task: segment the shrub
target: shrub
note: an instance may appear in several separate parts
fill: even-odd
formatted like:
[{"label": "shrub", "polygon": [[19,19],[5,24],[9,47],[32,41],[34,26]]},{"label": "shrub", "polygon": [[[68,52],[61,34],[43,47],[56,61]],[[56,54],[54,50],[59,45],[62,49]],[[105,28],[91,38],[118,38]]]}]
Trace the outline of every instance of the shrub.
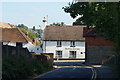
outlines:
[{"label": "shrub", "polygon": [[10,57],[3,59],[3,63],[2,68],[3,68],[2,73],[2,80],[7,80],[20,79],[20,78],[24,79],[31,75],[36,74],[40,74],[47,71],[51,69],[53,67],[47,67],[50,65],[47,63],[41,62],[41,61],[37,59],[33,59],[28,57],[22,56],[10,56]]}]

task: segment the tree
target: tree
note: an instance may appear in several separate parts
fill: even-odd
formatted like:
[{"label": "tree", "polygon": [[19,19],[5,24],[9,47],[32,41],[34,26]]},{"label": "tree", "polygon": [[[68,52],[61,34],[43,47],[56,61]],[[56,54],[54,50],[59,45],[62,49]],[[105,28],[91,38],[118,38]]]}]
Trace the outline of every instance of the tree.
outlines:
[{"label": "tree", "polygon": [[65,25],[64,22],[61,22],[60,26],[61,24],[61,26]]},{"label": "tree", "polygon": [[27,30],[23,28],[18,28],[25,34],[27,34],[28,31]]},{"label": "tree", "polygon": [[73,21],[73,25],[85,25],[85,23],[84,22],[79,19],[81,18],[78,18],[74,23]]},{"label": "tree", "polygon": [[29,33],[28,34],[28,36],[31,40],[32,39],[36,37],[36,34],[28,30],[28,27],[23,24],[19,24],[15,27],[17,27],[25,34]]},{"label": "tree", "polygon": [[57,22],[58,23],[53,22],[53,23],[49,25],[54,26],[64,26],[65,25],[64,22],[59,23]]},{"label": "tree", "polygon": [[35,27],[34,25],[32,30],[35,31]]},{"label": "tree", "polygon": [[23,24],[18,24],[16,27],[22,28],[26,30],[28,30],[28,27]]},{"label": "tree", "polygon": [[37,32],[36,35],[37,38],[41,38],[42,36],[43,30],[41,29],[36,29]]},{"label": "tree", "polygon": [[29,31],[28,34],[28,35],[30,39],[34,39],[36,36],[36,34]]},{"label": "tree", "polygon": [[108,39],[114,42],[116,48],[117,49],[115,50],[120,52],[120,34],[119,30],[120,32],[120,26],[119,28],[120,24],[119,25],[120,19],[119,21],[120,17],[120,2],[81,2],[73,3],[73,2],[71,3],[67,6],[63,7],[63,8],[66,13],[70,13],[70,15],[73,19],[74,18],[80,15],[81,17],[76,20],[77,21],[72,24],[79,24],[83,23],[83,24],[87,25],[88,28],[92,26],[96,26],[96,27],[95,31],[99,33],[103,33],[106,38],[107,39]]},{"label": "tree", "polygon": [[119,70],[120,65],[120,61],[119,63],[120,57],[120,22],[119,24],[120,20],[120,2],[81,2],[73,3],[73,2],[67,6],[63,7],[63,8],[66,13],[70,13],[70,16],[73,18],[77,17],[78,15],[82,16],[78,19],[77,19],[75,23],[72,24],[79,24],[77,23],[82,24],[78,22],[83,22],[88,28],[92,26],[95,26],[95,31],[98,33],[103,33],[106,38],[106,39],[111,40],[114,44],[115,50],[116,52],[115,57],[116,61],[116,65],[113,64],[115,63],[110,63],[114,65],[113,66],[117,67],[117,69],[115,70],[119,71],[118,75],[120,72],[120,68]]}]

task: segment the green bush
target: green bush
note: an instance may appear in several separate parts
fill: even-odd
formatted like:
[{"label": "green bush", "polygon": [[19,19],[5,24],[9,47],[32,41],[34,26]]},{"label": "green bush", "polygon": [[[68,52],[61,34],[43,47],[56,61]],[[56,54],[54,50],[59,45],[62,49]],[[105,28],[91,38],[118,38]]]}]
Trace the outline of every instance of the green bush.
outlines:
[{"label": "green bush", "polygon": [[7,80],[20,79],[20,78],[24,79],[28,77],[29,76],[36,74],[40,74],[47,71],[51,69],[53,67],[50,67],[48,63],[41,62],[41,61],[37,59],[33,59],[28,57],[22,56],[11,56],[8,58],[3,59],[3,63],[2,68],[3,68],[2,73],[2,80]]}]

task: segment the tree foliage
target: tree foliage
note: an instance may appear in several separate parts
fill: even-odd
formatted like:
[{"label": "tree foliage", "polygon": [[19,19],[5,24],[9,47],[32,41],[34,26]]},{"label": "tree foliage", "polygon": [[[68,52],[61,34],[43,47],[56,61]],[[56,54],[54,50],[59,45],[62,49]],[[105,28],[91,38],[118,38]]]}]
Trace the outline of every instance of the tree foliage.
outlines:
[{"label": "tree foliage", "polygon": [[28,27],[23,24],[18,24],[16,27],[22,28],[26,30],[28,30]]},{"label": "tree foliage", "polygon": [[28,31],[27,30],[23,28],[18,28],[25,34],[27,34]]},{"label": "tree foliage", "polygon": [[37,38],[41,38],[42,36],[43,30],[41,29],[36,29],[36,33],[37,31],[36,36]]},{"label": "tree foliage", "polygon": [[13,25],[19,28],[23,33],[28,35],[28,36],[31,40],[35,38],[39,40],[35,43],[37,44],[35,45],[40,45],[41,41],[39,39],[42,37],[43,30],[41,29],[36,29],[34,25],[32,29],[31,29],[26,26],[23,24],[19,24],[17,25]]},{"label": "tree foliage", "polygon": [[35,31],[35,27],[34,25],[32,30]]},{"label": "tree foliage", "polygon": [[65,25],[64,22],[59,23],[57,22],[58,23],[53,22],[53,23],[49,25],[54,26],[64,26]]},{"label": "tree foliage", "polygon": [[74,23],[73,21],[73,25],[85,25],[85,23],[84,22],[79,19],[81,18],[78,18]]},{"label": "tree foliage", "polygon": [[73,2],[71,3],[67,6],[63,7],[63,8],[66,13],[70,13],[70,15],[73,19],[74,18],[78,16],[82,16],[80,17],[76,20],[77,25],[78,24],[82,24],[79,22],[81,22],[86,25],[88,26],[86,27],[95,26],[96,26],[95,30],[97,31],[95,32],[103,33],[107,39],[108,39],[114,42],[115,44],[116,49],[119,50],[120,50],[120,23],[119,25],[120,19],[119,21],[120,17],[120,2],[81,2],[73,3]]},{"label": "tree foliage", "polygon": [[34,38],[36,37],[36,34],[32,32],[29,31],[28,34],[29,38],[33,39]]},{"label": "tree foliage", "polygon": [[29,33],[28,34],[28,36],[31,40],[32,39],[36,37],[36,34],[23,28],[18,28],[25,34]]}]

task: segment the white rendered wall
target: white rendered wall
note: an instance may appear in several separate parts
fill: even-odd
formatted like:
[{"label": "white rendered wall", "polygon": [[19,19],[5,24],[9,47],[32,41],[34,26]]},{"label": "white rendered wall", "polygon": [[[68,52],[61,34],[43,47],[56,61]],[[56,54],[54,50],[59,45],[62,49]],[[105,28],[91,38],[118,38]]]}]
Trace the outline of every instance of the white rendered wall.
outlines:
[{"label": "white rendered wall", "polygon": [[23,45],[23,47],[28,49],[29,51],[29,52],[42,53],[42,48],[39,46],[37,46],[31,43],[31,42],[27,42],[29,43]]},{"label": "white rendered wall", "polygon": [[[3,42],[3,45],[7,45],[16,47],[16,42]],[[26,42],[22,42],[22,46],[26,45],[28,43]]]},{"label": "white rendered wall", "polygon": [[16,42],[3,42],[3,45],[7,45],[16,47]]},{"label": "white rendered wall", "polygon": [[[29,52],[42,53],[42,48],[39,46],[37,46],[33,44],[30,42],[26,43],[28,42],[22,42],[22,44],[23,48],[27,48],[29,51]],[[16,47],[16,42],[3,42],[3,45],[7,45]]]},{"label": "white rendered wall", "polygon": [[55,57],[56,51],[62,51],[62,55],[63,53],[62,58],[69,58],[69,54],[71,54],[68,52],[72,51],[76,51],[76,58],[85,58],[85,53],[81,54],[81,52],[85,52],[85,42],[75,41],[75,47],[69,47],[71,46],[70,43],[72,41],[62,41],[62,46],[61,47],[57,47],[57,41],[44,41],[43,44],[43,53],[54,53],[54,59]]}]

